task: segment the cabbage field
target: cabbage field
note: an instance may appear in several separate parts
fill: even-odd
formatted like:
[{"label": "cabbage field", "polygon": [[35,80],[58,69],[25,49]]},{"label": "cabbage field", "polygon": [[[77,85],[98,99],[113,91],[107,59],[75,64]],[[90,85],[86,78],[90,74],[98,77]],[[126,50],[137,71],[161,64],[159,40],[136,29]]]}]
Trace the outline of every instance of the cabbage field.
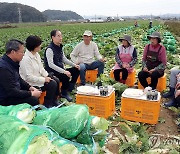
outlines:
[{"label": "cabbage field", "polygon": [[[144,21],[138,21],[139,27],[134,27],[134,21],[113,22],[105,23],[75,23],[71,24],[49,23],[38,23],[34,24],[30,23],[26,24],[18,24],[10,26],[10,28],[4,28],[0,25],[0,56],[4,55],[4,48],[5,44],[8,40],[13,38],[22,40],[23,41],[30,35],[39,35],[43,41],[42,45],[42,49],[40,53],[43,59],[43,52],[50,42],[50,31],[54,29],[59,29],[63,35],[64,52],[68,58],[73,49],[82,39],[82,35],[85,30],[91,30],[93,33],[93,39],[97,44],[101,53],[107,60],[105,64],[105,71],[102,80],[110,85],[109,77],[110,71],[115,61],[114,57],[116,49],[119,43],[119,38],[126,34],[131,35],[132,39],[132,43],[136,48],[138,52],[138,62],[135,67],[138,73],[141,68],[141,60],[144,47],[149,41],[146,37],[155,31],[160,31],[162,38],[162,44],[166,47],[167,51],[168,64],[166,70],[167,76],[167,80],[169,80],[169,70],[175,66],[180,66],[180,29],[180,22],[173,22],[153,21],[153,28],[149,29],[148,27],[149,21],[142,20]],[[180,124],[180,119],[176,116],[180,113],[180,109],[173,108],[165,109],[162,105],[159,121],[157,125],[150,125],[134,122],[127,121],[120,118],[120,98],[116,98],[116,111],[114,115],[109,118],[110,126],[106,144],[101,153],[115,154],[120,153],[156,153],[180,153],[180,138],[177,125]],[[149,139],[152,135],[152,134],[159,135],[163,144],[155,145],[157,144],[149,145]],[[169,138],[177,140],[176,145],[175,142],[166,144],[164,142]],[[162,99],[162,104],[167,100]]]}]

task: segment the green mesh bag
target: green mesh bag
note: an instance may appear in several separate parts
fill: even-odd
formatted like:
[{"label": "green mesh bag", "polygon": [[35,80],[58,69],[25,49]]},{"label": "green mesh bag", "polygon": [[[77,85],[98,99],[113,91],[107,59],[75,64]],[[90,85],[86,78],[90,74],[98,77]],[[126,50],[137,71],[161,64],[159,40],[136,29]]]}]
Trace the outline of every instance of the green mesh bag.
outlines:
[{"label": "green mesh bag", "polygon": [[101,148],[104,145],[107,134],[107,132],[106,132],[108,128],[109,123],[108,122],[106,119],[94,116],[89,116],[88,122],[87,123],[85,127],[81,133],[77,136],[76,141],[79,143],[85,144],[89,144],[94,145],[96,141],[100,146]]},{"label": "green mesh bag", "polygon": [[0,115],[0,154],[34,154],[40,153],[53,154],[86,154],[90,153],[88,149],[84,146],[78,143],[72,142],[59,136],[56,132],[51,129],[47,128],[48,127],[33,125],[27,124],[21,121],[15,117],[11,116],[4,115]]},{"label": "green mesh bag", "polygon": [[82,131],[88,119],[89,115],[88,107],[85,105],[72,105],[70,106],[58,108],[53,108],[37,111],[37,114],[33,121],[33,124],[40,125],[49,126],[51,127],[61,136],[68,139],[74,138],[76,136]]},{"label": "green mesh bag", "polygon": [[33,109],[31,105],[25,103],[23,104],[16,105],[4,106],[0,106],[0,115],[5,115],[14,116],[23,121],[24,122],[28,123],[32,123],[32,121],[35,115],[36,115],[36,111]]},{"label": "green mesh bag", "polygon": [[[53,139],[53,137],[49,130],[47,129],[42,129],[38,126],[34,126],[32,125],[26,124],[20,120],[15,117],[11,116],[4,115],[0,115],[0,153],[3,154],[11,154],[15,153],[20,154],[25,154],[31,144],[31,142],[35,142],[40,139],[37,137],[41,137],[43,136],[47,138],[47,136],[48,136]],[[51,151],[55,151],[58,152],[58,151],[55,146],[51,144]],[[41,151],[43,147],[39,147],[39,148]],[[49,139],[46,140],[49,141]]]},{"label": "green mesh bag", "polygon": [[31,108],[31,105],[25,103],[25,104],[14,105],[6,106],[1,106],[0,104],[0,114],[3,115],[4,114],[5,115],[9,115],[9,114],[13,116],[16,116],[17,112],[27,108]]},{"label": "green mesh bag", "polygon": [[52,143],[58,147],[59,151],[60,151],[64,154],[92,154],[93,152],[92,147],[90,148],[86,148],[84,145],[74,142],[71,141],[63,138],[61,137],[59,137],[52,142]]}]

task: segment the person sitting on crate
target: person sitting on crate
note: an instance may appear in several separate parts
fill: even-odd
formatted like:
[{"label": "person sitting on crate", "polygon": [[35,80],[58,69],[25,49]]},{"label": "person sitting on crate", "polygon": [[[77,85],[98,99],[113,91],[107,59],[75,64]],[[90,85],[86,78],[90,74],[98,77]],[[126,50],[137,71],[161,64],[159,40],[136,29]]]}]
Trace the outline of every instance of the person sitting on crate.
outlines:
[{"label": "person sitting on crate", "polygon": [[[116,61],[116,63],[113,69],[114,69],[114,76],[115,80],[120,82],[124,84],[125,84],[126,80],[128,76],[129,75],[127,74],[132,72],[137,61],[137,52],[133,45],[131,45],[131,36],[127,35],[124,35],[124,37],[119,39],[122,43],[122,45],[118,46],[115,57]],[[120,80],[120,74],[122,71],[122,77]]]},{"label": "person sitting on crate", "polygon": [[[159,43],[161,42],[160,33],[158,32],[153,32],[152,35],[148,36],[148,40],[149,39],[151,43],[145,46],[145,47],[142,60],[142,71],[139,72],[138,77],[139,80],[142,86],[145,88],[149,86],[153,88],[151,89],[156,89],[157,84],[158,82],[158,78],[162,77],[164,75],[164,71],[166,67],[167,62],[166,51],[165,47]],[[148,78],[149,77],[151,78],[151,82],[149,85],[146,79]]]},{"label": "person sitting on crate", "polygon": [[[75,84],[79,75],[79,69],[80,69],[79,65],[76,64],[67,59],[63,51],[62,38],[62,33],[58,30],[52,30],[50,34],[51,36],[52,41],[45,51],[44,54],[44,62],[46,71],[50,73],[51,72],[53,72],[56,77],[62,82],[61,91],[61,97],[64,98],[66,98],[70,103],[72,100],[72,99],[68,93],[68,91],[70,92],[75,88]],[[64,66],[64,63],[72,66],[72,68],[67,68],[67,70]]]},{"label": "person sitting on crate", "polygon": [[[98,77],[103,73],[104,69],[104,64],[105,60],[99,52],[97,44],[95,42],[91,41],[92,39],[92,32],[88,30],[86,30],[83,35],[83,41],[78,44],[74,49],[70,55],[72,61],[78,65],[80,65],[80,75],[81,85],[85,85],[86,82],[85,79],[86,70],[94,70],[94,69],[98,68],[98,72],[97,77]],[[98,60],[94,60],[95,56]]]},{"label": "person sitting on crate", "polygon": [[41,61],[41,58],[38,52],[41,50],[41,46],[42,40],[37,36],[30,35],[26,40],[26,47],[27,49],[23,58],[21,62],[20,63],[20,67],[19,72],[22,78],[32,86],[33,86],[43,91],[46,91],[46,95],[44,100],[44,104],[43,105],[49,108],[49,107],[56,106],[58,105],[57,98],[59,95],[59,80],[55,77],[52,76],[45,70]]},{"label": "person sitting on crate", "polygon": [[[176,102],[178,102],[178,101],[176,101],[175,100],[175,95],[176,95],[180,92],[175,92],[177,88],[178,89],[180,89],[180,69],[173,68],[172,70],[171,68],[170,79],[170,84],[169,88],[170,90],[166,93],[162,95],[164,98],[171,98],[170,101],[164,104],[165,106],[166,107],[177,106],[177,103]],[[180,100],[179,98],[176,99],[179,100],[179,102],[180,105]],[[180,91],[180,90],[177,90],[179,91]]]},{"label": "person sitting on crate", "polygon": [[39,104],[39,100],[37,99],[41,96],[41,91],[31,86],[19,76],[19,63],[22,59],[24,55],[24,44],[23,42],[19,40],[14,39],[7,42],[5,47],[6,51],[6,52],[0,60],[0,105],[6,106],[11,105],[15,105],[25,103],[27,103],[33,106]]}]

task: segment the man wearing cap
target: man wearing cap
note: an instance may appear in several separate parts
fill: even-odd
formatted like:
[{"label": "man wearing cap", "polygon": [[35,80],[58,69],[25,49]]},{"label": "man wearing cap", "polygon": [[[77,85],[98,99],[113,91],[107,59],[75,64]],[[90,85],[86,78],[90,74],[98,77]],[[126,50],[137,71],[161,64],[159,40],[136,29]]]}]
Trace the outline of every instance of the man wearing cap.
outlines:
[{"label": "man wearing cap", "polygon": [[[126,80],[128,76],[129,75],[127,74],[132,72],[134,68],[133,66],[136,64],[137,60],[137,52],[135,48],[131,45],[131,36],[127,35],[124,35],[124,37],[119,39],[122,43],[122,45],[118,46],[116,53],[115,60],[116,58],[116,63],[113,69],[114,69],[114,76],[115,80],[120,82],[124,84],[125,84]],[[120,80],[120,72],[122,72],[122,77]]]},{"label": "man wearing cap", "polygon": [[[149,86],[153,88],[151,89],[156,89],[157,84],[158,82],[158,78],[162,77],[164,75],[164,71],[166,67],[167,62],[166,51],[165,47],[159,43],[161,42],[160,33],[158,32],[153,32],[152,35],[148,36],[148,40],[149,39],[151,43],[145,46],[145,47],[142,60],[142,71],[139,72],[138,77],[141,84],[144,88]],[[151,82],[149,85],[146,79],[146,78],[150,77],[151,78]]]},{"label": "man wearing cap", "polygon": [[[69,92],[71,92],[74,88],[76,82],[79,75],[79,71],[80,67],[74,63],[67,59],[63,51],[62,38],[62,33],[58,30],[52,30],[50,34],[51,36],[52,41],[48,47],[47,48],[44,54],[44,60],[45,68],[48,73],[54,73],[54,74],[62,83],[61,91],[61,95],[62,97],[67,99],[69,102],[73,100],[72,99],[68,93]],[[69,65],[73,67],[70,68],[67,68],[67,69],[64,67],[64,63]]]},{"label": "man wearing cap", "polygon": [[[97,45],[95,42],[91,41],[92,39],[92,32],[88,30],[86,30],[83,35],[83,41],[78,44],[74,49],[70,55],[70,56],[72,60],[75,64],[80,65],[80,75],[81,85],[85,85],[86,81],[85,80],[85,76],[86,70],[93,70],[97,68],[98,68],[98,75],[96,76],[100,76],[100,74],[102,74],[104,70],[104,61],[105,61],[99,52]],[[95,61],[95,56],[98,59],[96,60]]]}]

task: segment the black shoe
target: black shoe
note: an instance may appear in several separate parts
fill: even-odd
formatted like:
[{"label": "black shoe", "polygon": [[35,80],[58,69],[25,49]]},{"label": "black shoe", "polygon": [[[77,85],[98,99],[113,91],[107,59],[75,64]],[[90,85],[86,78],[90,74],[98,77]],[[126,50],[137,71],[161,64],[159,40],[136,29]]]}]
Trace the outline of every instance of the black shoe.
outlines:
[{"label": "black shoe", "polygon": [[72,97],[67,94],[66,95],[62,95],[61,94],[62,98],[66,98],[68,100],[66,101],[72,102],[73,98],[72,100]]},{"label": "black shoe", "polygon": [[62,98],[66,98],[68,100],[66,101],[72,102],[72,100],[73,100],[71,96],[70,97],[66,90],[62,90],[61,96]]},{"label": "black shoe", "polygon": [[176,107],[177,105],[174,100],[174,98],[172,99],[168,102],[163,105],[166,107]]},{"label": "black shoe", "polygon": [[170,91],[162,95],[162,97],[167,98],[169,98],[173,96],[175,91],[175,88],[170,87]]}]

